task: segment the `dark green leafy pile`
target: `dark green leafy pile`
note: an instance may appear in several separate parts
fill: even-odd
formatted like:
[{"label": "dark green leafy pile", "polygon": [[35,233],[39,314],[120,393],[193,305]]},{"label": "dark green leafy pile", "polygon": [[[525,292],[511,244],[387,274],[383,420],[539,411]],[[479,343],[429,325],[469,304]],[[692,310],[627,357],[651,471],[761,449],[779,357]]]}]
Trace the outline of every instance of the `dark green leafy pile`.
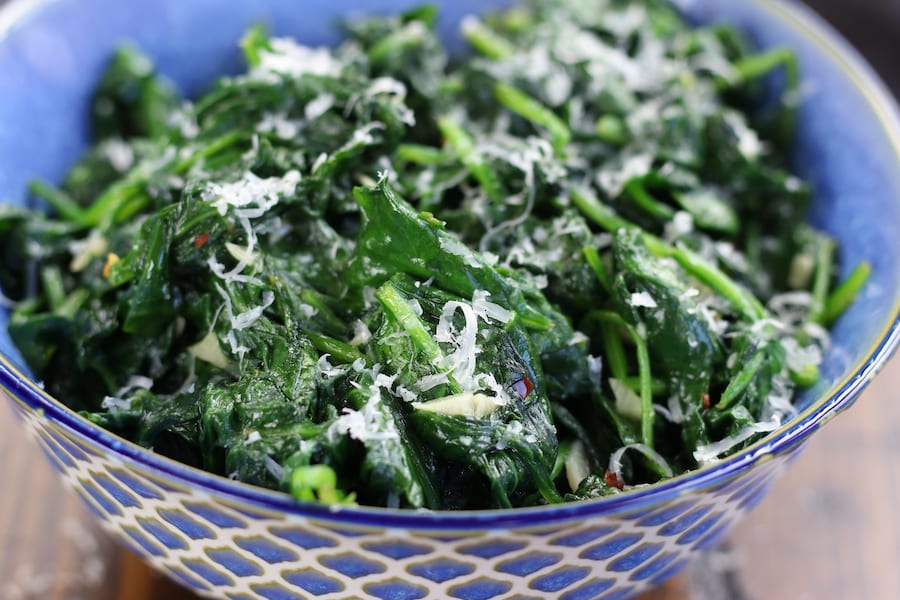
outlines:
[{"label": "dark green leafy pile", "polygon": [[[795,59],[782,49],[755,55],[737,32],[720,25],[691,30],[667,4],[653,0],[532,1],[504,13],[463,22],[474,56],[452,64],[433,30],[432,9],[348,24],[348,41],[335,50],[305,48],[252,29],[242,42],[250,71],[221,81],[196,103],[184,102],[135,49],[119,50],[98,87],[92,109],[96,143],[58,187],[35,182],[32,193],[50,212],[3,207],[0,216],[0,284],[17,303],[8,330],[45,388],[93,421],[161,454],[243,481],[288,491],[299,499],[441,509],[520,506],[599,496],[681,473],[740,448],[789,419],[794,388],[816,382],[827,324],[842,311],[866,278],[865,264],[835,290],[834,241],[803,222],[811,192],[783,167],[798,88]],[[765,75],[772,73],[784,90],[773,102],[761,103]]]}]

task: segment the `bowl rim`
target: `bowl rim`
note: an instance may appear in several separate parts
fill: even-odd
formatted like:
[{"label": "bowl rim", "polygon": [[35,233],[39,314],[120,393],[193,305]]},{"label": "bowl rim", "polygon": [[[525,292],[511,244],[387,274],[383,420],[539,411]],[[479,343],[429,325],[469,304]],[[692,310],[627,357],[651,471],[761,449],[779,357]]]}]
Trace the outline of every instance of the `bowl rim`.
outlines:
[{"label": "bowl rim", "polygon": [[[52,397],[26,376],[5,356],[0,353],[0,385],[12,399],[80,436],[86,438],[124,463],[140,470],[172,477],[176,483],[197,487],[284,517],[303,517],[363,526],[451,530],[539,526],[588,516],[609,516],[634,511],[676,498],[689,492],[700,491],[737,474],[757,462],[803,442],[808,435],[854,403],[862,391],[892,356],[900,343],[900,299],[899,295],[894,301],[891,315],[861,359],[817,401],[766,437],[733,455],[653,485],[637,487],[616,495],[559,504],[509,509],[454,511],[395,509],[370,506],[327,505],[296,501],[285,493],[231,480],[153,453],[97,426]],[[900,167],[900,111],[891,93],[865,60],[835,29],[809,7],[787,0],[748,0],[787,25],[830,57],[863,96],[888,137],[897,162]],[[11,0],[0,12],[0,43],[35,11],[58,0]]]}]

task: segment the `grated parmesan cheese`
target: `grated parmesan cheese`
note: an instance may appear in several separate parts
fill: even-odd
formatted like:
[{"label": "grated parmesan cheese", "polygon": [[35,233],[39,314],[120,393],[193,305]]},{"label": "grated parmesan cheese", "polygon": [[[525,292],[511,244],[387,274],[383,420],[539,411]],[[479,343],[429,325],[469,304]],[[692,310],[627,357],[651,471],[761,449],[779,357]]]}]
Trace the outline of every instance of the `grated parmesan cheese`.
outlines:
[{"label": "grated parmesan cheese", "polygon": [[401,385],[397,385],[394,391],[394,393],[407,403],[412,403],[417,400],[418,396],[415,392]]},{"label": "grated parmesan cheese", "polygon": [[702,465],[712,463],[717,461],[718,457],[739,445],[757,433],[768,433],[776,429],[781,426],[781,419],[774,415],[770,420],[751,424],[747,426],[737,433],[710,444],[698,446],[693,455],[696,461]]},{"label": "grated parmesan cheese", "polygon": [[366,324],[362,320],[358,319],[353,322],[353,337],[349,342],[349,344],[355,347],[367,344],[372,337],[372,333]]},{"label": "grated parmesan cheese", "polygon": [[604,169],[599,171],[596,177],[597,184],[611,197],[617,197],[623,192],[625,185],[629,180],[646,176],[652,170],[653,156],[648,153],[641,153],[628,155],[617,168]]},{"label": "grated parmesan cheese", "polygon": [[285,112],[264,114],[256,127],[257,131],[264,133],[273,133],[278,139],[288,140],[297,136],[301,129],[302,125],[301,121],[289,119]]},{"label": "grated parmesan cheese", "polygon": [[262,179],[250,171],[246,171],[240,179],[234,182],[228,183],[209,182],[202,196],[206,200],[211,200],[213,205],[218,211],[220,215],[225,216],[230,209],[245,209],[241,214],[249,218],[259,218],[279,201],[279,196],[292,193],[301,177],[299,171],[294,170],[286,173],[284,177],[271,177]]},{"label": "grated parmesan cheese", "polygon": [[386,95],[393,96],[396,102],[395,108],[399,110],[398,115],[401,121],[409,127],[414,127],[416,122],[414,112],[404,104],[407,94],[407,90],[405,85],[400,81],[391,77],[382,76],[374,79],[364,93],[367,96]]},{"label": "grated parmesan cheese", "polygon": [[322,354],[317,362],[316,372],[321,378],[330,378],[338,376],[344,373],[344,370],[331,364],[329,360],[330,354]]},{"label": "grated parmesan cheese", "polygon": [[663,467],[665,477],[672,477],[673,474],[666,460],[656,451],[642,443],[635,443],[621,447],[611,454],[609,462],[609,470],[618,477],[622,478],[622,460],[626,451],[633,450],[645,455],[654,462]]},{"label": "grated parmesan cheese", "polygon": [[130,145],[118,138],[111,138],[101,146],[104,155],[107,159],[112,167],[119,173],[123,173],[127,171],[134,165],[135,159],[134,152]]},{"label": "grated parmesan cheese", "polygon": [[491,302],[486,299],[490,296],[489,292],[482,290],[477,290],[473,293],[472,306],[475,314],[487,322],[496,321],[506,325],[513,317],[513,313],[497,304]]},{"label": "grated parmesan cheese", "polygon": [[240,359],[251,349],[239,343],[235,333],[249,327],[262,316],[263,311],[274,302],[274,293],[269,290],[262,291],[262,304],[249,309],[235,316],[231,299],[227,292],[219,284],[215,284],[215,288],[225,302],[221,310],[225,312],[230,324],[231,328],[225,338],[229,345],[232,353]]},{"label": "grated parmesan cheese", "polygon": [[284,478],[284,467],[277,462],[270,456],[266,456],[264,459],[264,464],[267,470],[273,477],[277,481],[282,481]]},{"label": "grated parmesan cheese", "polygon": [[724,119],[737,137],[737,149],[744,157],[749,160],[758,158],[766,148],[757,133],[747,125],[744,119],[737,113],[733,111],[727,111],[724,115]]},{"label": "grated parmesan cheese", "polygon": [[130,411],[132,406],[132,399],[128,398],[124,399],[113,396],[106,396],[101,403],[101,407],[113,414],[121,413]]},{"label": "grated parmesan cheese", "polygon": [[253,325],[262,315],[263,311],[271,305],[274,301],[274,293],[269,290],[264,290],[262,296],[262,304],[252,308],[231,318],[232,329],[239,331],[243,330]]},{"label": "grated parmesan cheese", "polygon": [[364,443],[368,443],[399,439],[400,435],[396,424],[392,418],[388,418],[379,408],[382,401],[382,389],[389,390],[396,376],[389,376],[379,373],[381,365],[375,365],[370,369],[375,379],[368,389],[369,396],[364,406],[358,410],[346,407],[338,418],[333,421],[329,428],[329,434],[334,436],[347,435]]},{"label": "grated parmesan cheese", "polygon": [[[435,341],[447,343],[455,347],[452,353],[445,357],[444,364],[439,366],[449,369],[456,381],[467,391],[476,391],[474,381],[477,356],[481,352],[481,348],[477,344],[477,335],[478,329],[476,313],[470,304],[459,301],[448,301],[444,306],[436,328]],[[453,322],[453,317],[457,311],[461,311],[466,321],[462,331],[458,331]]]},{"label": "grated parmesan cheese", "polygon": [[169,117],[167,123],[171,127],[177,129],[185,139],[193,139],[201,132],[195,118],[192,113],[192,109],[191,104],[186,102],[182,108],[173,112]]},{"label": "grated parmesan cheese", "polygon": [[417,391],[423,393],[428,391],[440,385],[443,385],[449,383],[449,378],[448,373],[444,372],[431,375],[424,376],[417,381],[414,386]]},{"label": "grated parmesan cheese", "polygon": [[658,305],[654,298],[646,290],[641,292],[636,292],[631,294],[630,299],[630,304],[634,307],[653,308],[657,308]]},{"label": "grated parmesan cheese", "polygon": [[249,77],[253,79],[271,81],[279,76],[300,77],[307,74],[319,76],[338,77],[343,69],[342,62],[335,58],[331,50],[323,47],[315,48],[301,45],[289,38],[272,38],[270,42],[271,50],[262,50],[259,54],[259,64],[250,70]]},{"label": "grated parmesan cheese", "polygon": [[692,216],[688,213],[684,211],[677,211],[671,220],[667,221],[664,226],[664,239],[671,242],[677,240],[683,236],[692,233],[694,229],[694,221]]},{"label": "grated parmesan cheese", "polygon": [[262,179],[249,171],[245,172],[240,180],[229,183],[209,183],[201,195],[223,216],[231,212],[237,219],[247,237],[247,246],[242,251],[229,248],[229,252],[239,261],[229,272],[214,256],[210,256],[207,262],[213,273],[228,284],[235,283],[250,283],[261,284],[259,280],[251,276],[244,275],[243,271],[250,265],[258,238],[250,220],[262,217],[270,209],[278,203],[280,196],[293,193],[301,177],[299,172],[295,170],[287,173],[282,177],[274,177]]},{"label": "grated parmesan cheese", "polygon": [[326,113],[334,107],[336,100],[333,94],[327,93],[320,95],[308,102],[304,108],[304,116],[307,122],[314,121]]}]

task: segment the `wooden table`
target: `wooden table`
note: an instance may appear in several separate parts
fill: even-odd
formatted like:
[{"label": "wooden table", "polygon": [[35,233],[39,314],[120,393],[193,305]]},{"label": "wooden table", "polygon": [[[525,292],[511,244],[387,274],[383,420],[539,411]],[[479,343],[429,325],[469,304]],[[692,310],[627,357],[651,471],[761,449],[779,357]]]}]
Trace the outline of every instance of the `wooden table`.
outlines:
[{"label": "wooden table", "polygon": [[[856,406],[815,435],[809,446],[760,506],[733,532],[723,549],[701,556],[684,574],[663,587],[644,596],[643,600],[797,599],[836,600],[900,599],[900,515],[898,509],[900,482],[900,405],[894,399],[900,384],[900,359],[893,361],[873,383]],[[0,408],[0,454],[4,464],[0,496],[0,600],[77,600],[150,599],[185,600],[193,597],[149,571],[136,557],[121,549],[98,529],[73,495],[66,491],[30,441],[26,440],[5,405]]]}]

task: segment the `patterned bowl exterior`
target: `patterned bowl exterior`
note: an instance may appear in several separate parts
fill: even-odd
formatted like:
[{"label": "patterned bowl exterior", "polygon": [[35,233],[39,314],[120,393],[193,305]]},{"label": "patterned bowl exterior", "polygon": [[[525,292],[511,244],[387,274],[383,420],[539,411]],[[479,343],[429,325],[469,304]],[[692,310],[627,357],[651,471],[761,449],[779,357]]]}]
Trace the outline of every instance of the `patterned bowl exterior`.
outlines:
[{"label": "patterned bowl exterior", "polygon": [[[152,565],[202,595],[217,598],[365,598],[387,600],[454,597],[463,600],[560,598],[564,600],[629,597],[677,572],[696,550],[714,545],[737,519],[761,500],[770,485],[820,426],[848,407],[894,351],[900,338],[900,171],[900,127],[894,105],[866,65],[827,27],[801,8],[774,0],[677,0],[692,18],[702,22],[724,18],[746,29],[764,47],[783,43],[797,50],[809,88],[801,110],[794,165],[818,190],[813,218],[840,240],[845,267],[866,258],[874,265],[874,276],[866,292],[833,329],[834,345],[823,366],[824,381],[799,397],[800,414],[789,424],[743,452],[713,465],[658,485],[599,500],[519,510],[440,513],[296,504],[284,495],[233,482],[174,463],[106,433],[47,396],[28,376],[6,334],[0,334],[0,390],[48,459],[108,530]],[[268,19],[277,34],[291,34],[308,43],[330,43],[334,37],[324,25],[352,9],[395,9],[417,3],[413,0],[306,0],[303,11],[277,0],[233,0],[226,5],[212,0],[15,0],[0,13],[0,197],[21,198],[28,177],[58,178],[84,146],[87,132],[77,108],[84,108],[94,76],[117,41],[127,35],[156,56],[163,70],[190,93],[236,65],[234,41],[248,24]],[[443,3],[443,31],[451,31],[461,15],[505,2],[456,1]],[[213,14],[216,22],[197,35],[197,23],[208,23]]]},{"label": "patterned bowl exterior", "polygon": [[423,524],[349,523],[342,511],[301,514],[278,511],[212,490],[181,484],[168,474],[111,454],[105,447],[42,416],[7,392],[6,397],[16,406],[26,428],[67,483],[111,533],[156,568],[204,596],[219,598],[266,598],[270,600],[372,598],[383,600],[415,600],[423,598],[456,598],[464,600],[559,598],[565,600],[624,598],[664,580],[682,568],[693,552],[716,544],[731,525],[762,499],[770,484],[803,445],[796,445],[775,457],[766,455],[743,471],[716,480],[706,488],[644,504],[623,502],[618,509],[596,517],[575,512],[555,518],[518,518],[508,525],[487,522],[482,526],[431,521]]}]

